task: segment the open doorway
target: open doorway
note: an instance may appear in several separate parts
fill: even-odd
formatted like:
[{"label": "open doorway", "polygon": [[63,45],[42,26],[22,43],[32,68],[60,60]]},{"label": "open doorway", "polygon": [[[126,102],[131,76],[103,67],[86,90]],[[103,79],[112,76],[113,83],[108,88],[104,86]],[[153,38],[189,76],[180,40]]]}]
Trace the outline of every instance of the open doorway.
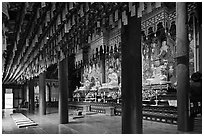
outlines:
[{"label": "open doorway", "polygon": [[6,89],[5,98],[5,107],[6,109],[11,108],[13,108],[13,94],[12,89]]}]

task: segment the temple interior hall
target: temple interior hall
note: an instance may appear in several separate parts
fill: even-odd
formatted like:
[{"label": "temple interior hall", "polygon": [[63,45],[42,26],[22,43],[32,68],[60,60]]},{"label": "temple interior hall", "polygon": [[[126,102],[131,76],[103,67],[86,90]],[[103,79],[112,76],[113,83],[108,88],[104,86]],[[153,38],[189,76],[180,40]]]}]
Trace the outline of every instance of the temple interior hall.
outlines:
[{"label": "temple interior hall", "polygon": [[202,2],[2,2],[2,87],[1,91],[2,121],[2,134],[202,134]]}]

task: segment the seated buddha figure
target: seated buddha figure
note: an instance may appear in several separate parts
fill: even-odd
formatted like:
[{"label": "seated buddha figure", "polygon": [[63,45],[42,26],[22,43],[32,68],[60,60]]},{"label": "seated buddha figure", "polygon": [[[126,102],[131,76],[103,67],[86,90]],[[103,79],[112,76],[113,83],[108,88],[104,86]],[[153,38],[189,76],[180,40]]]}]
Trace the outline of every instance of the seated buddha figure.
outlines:
[{"label": "seated buddha figure", "polygon": [[160,60],[155,60],[155,67],[153,67],[153,77],[152,75],[153,79],[151,82],[151,84],[159,84],[163,81],[166,81],[167,80],[167,76],[165,74],[165,66],[160,64]]},{"label": "seated buddha figure", "polygon": [[98,76],[95,81],[95,87],[97,88],[101,87],[101,83],[98,78]]},{"label": "seated buddha figure", "polygon": [[79,88],[83,89],[81,88],[85,89],[89,89],[90,85],[90,82],[87,75],[86,77],[85,75],[84,82],[80,82],[80,84],[83,86]]},{"label": "seated buddha figure", "polygon": [[108,85],[111,86],[118,86],[118,76],[116,72],[115,73],[112,66],[109,67],[108,82],[109,80]]}]

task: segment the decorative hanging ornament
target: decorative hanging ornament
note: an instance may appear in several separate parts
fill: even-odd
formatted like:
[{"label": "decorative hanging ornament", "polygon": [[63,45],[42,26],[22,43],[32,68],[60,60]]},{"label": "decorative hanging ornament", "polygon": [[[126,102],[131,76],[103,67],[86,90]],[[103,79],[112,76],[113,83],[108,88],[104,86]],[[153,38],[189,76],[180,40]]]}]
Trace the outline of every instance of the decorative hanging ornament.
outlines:
[{"label": "decorative hanging ornament", "polygon": [[128,23],[126,11],[123,11],[122,14],[122,21],[124,25],[127,25]]}]

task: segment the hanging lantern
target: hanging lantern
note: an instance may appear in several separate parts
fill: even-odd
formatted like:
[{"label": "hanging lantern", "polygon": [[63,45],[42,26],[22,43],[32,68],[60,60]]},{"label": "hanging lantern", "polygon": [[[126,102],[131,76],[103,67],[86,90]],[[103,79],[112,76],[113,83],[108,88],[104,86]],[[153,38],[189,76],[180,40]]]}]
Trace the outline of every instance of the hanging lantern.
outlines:
[{"label": "hanging lantern", "polygon": [[[139,2],[139,5],[137,9],[137,15],[138,17],[142,17],[142,12],[144,9],[144,2]],[[157,1],[156,3],[158,3]]]},{"label": "hanging lantern", "polygon": [[90,11],[89,10],[89,2],[86,2],[86,12]]},{"label": "hanging lantern", "polygon": [[58,17],[58,21],[57,25],[61,25],[61,14],[59,14]]},{"label": "hanging lantern", "polygon": [[109,25],[113,25],[113,14],[110,14],[109,19]]},{"label": "hanging lantern", "polygon": [[39,42],[38,41],[38,37],[39,36],[35,35],[35,43]]},{"label": "hanging lantern", "polygon": [[75,15],[72,15],[72,26],[75,25]]},{"label": "hanging lantern", "polygon": [[132,8],[133,4],[132,6],[133,3],[132,2],[128,2],[129,12],[131,12]]},{"label": "hanging lantern", "polygon": [[136,5],[134,5],[136,4],[132,5],[131,12],[131,17],[132,17],[136,15]]},{"label": "hanging lantern", "polygon": [[39,33],[42,34],[42,26],[40,24]]},{"label": "hanging lantern", "polygon": [[[58,18],[55,22],[56,31],[57,33],[58,25]],[[54,28],[54,30],[55,30],[55,29]]]},{"label": "hanging lantern", "polygon": [[125,26],[126,24],[127,26],[128,22],[126,11],[123,11],[122,14],[122,21]]},{"label": "hanging lantern", "polygon": [[26,41],[26,45],[28,48],[29,44],[29,39],[27,37]]},{"label": "hanging lantern", "polygon": [[40,17],[39,8],[37,8],[37,19]]},{"label": "hanging lantern", "polygon": [[72,10],[73,8],[73,2],[69,2],[69,10]]},{"label": "hanging lantern", "polygon": [[66,15],[68,11],[67,10],[67,3],[65,3],[65,7],[62,13],[62,21],[65,21],[66,19]]},{"label": "hanging lantern", "polygon": [[88,25],[89,17],[88,13],[86,16],[85,23],[86,27]]},{"label": "hanging lantern", "polygon": [[82,3],[80,6],[80,17],[83,17],[84,16],[84,12],[83,9],[84,11],[83,5]]},{"label": "hanging lantern", "polygon": [[115,12],[115,21],[118,21],[118,8]]},{"label": "hanging lantern", "polygon": [[45,2],[41,2],[41,6],[42,8],[46,7],[46,3]]}]

